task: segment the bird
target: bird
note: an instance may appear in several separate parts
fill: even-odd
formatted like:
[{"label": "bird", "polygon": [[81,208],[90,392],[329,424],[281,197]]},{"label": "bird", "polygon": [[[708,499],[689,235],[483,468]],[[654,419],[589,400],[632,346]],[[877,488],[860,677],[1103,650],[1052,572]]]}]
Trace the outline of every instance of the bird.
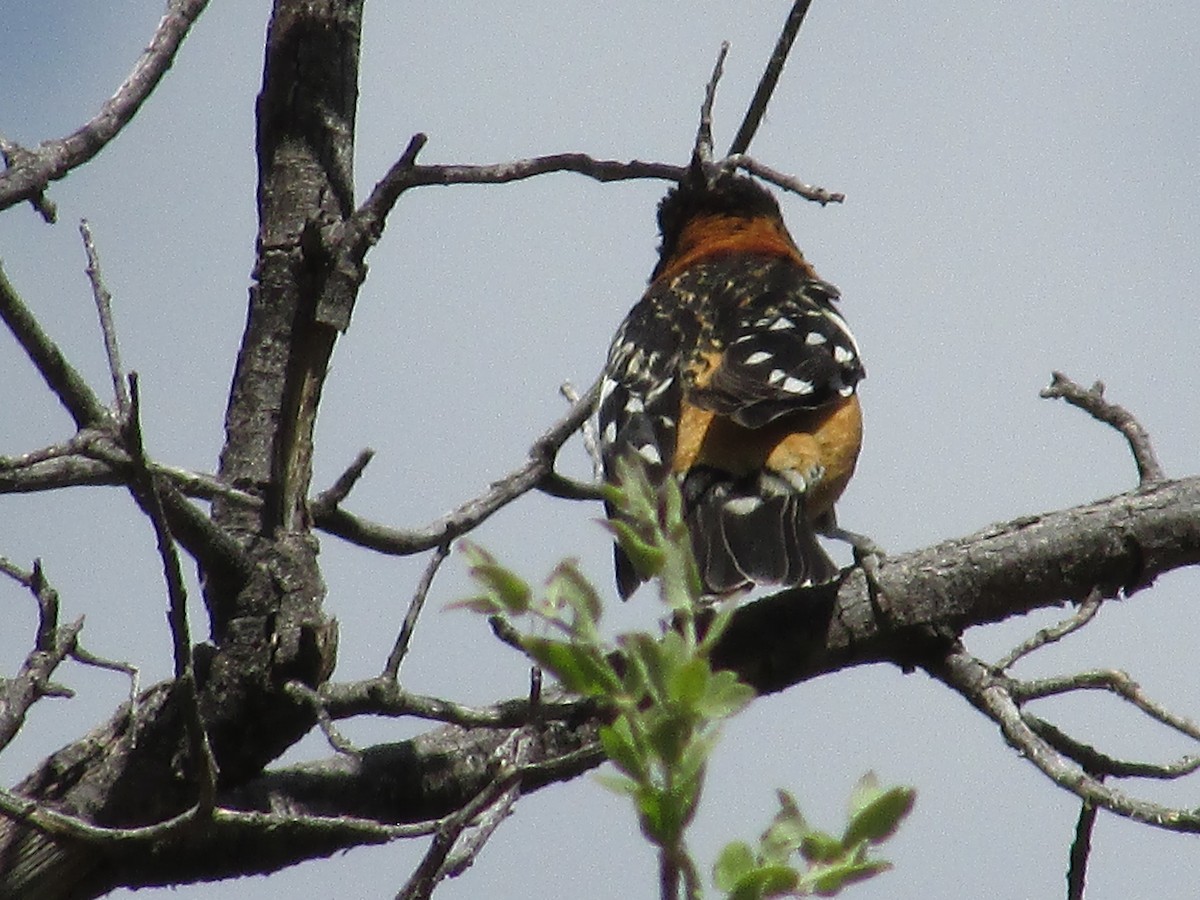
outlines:
[{"label": "bird", "polygon": [[[830,583],[841,572],[817,540],[817,533],[848,535],[836,528],[834,506],[854,473],[862,443],[862,416],[857,387],[866,374],[854,336],[838,309],[839,289],[818,277],[787,229],[775,197],[753,178],[722,169],[713,176],[695,164],[658,204],[659,256],[644,294],[628,314],[612,340],[601,381],[598,409],[601,460],[607,480],[617,480],[620,460],[629,459],[643,467],[652,484],[676,478],[704,595],[722,597],[760,585],[807,587]],[[621,598],[628,598],[643,579],[618,544],[615,549],[616,582]],[[610,505],[609,518],[621,514]]]}]

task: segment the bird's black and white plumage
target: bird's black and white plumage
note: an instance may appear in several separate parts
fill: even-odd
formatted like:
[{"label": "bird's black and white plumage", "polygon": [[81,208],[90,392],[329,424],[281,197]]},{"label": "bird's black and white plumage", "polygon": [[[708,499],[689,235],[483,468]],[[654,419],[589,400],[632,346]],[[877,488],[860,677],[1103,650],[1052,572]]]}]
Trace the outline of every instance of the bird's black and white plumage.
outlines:
[{"label": "bird's black and white plumage", "polygon": [[[724,174],[714,184],[682,185],[669,193],[658,209],[663,243],[649,289],[618,330],[609,353],[599,401],[600,436],[606,475],[614,478],[617,458],[630,457],[644,465],[652,480],[678,477],[704,590],[722,595],[755,584],[805,585],[830,580],[838,570],[818,544],[813,524],[828,515],[853,471],[861,442],[861,421],[855,386],[865,376],[856,342],[835,306],[839,291],[816,276],[791,239],[771,195],[748,179]],[[631,564],[618,547],[616,563],[619,591],[627,597],[640,581]]]}]

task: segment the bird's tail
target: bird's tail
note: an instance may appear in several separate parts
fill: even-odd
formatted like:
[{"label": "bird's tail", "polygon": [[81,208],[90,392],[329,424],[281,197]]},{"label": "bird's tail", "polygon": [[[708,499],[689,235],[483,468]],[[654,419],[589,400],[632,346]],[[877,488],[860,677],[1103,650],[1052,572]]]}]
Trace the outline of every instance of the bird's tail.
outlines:
[{"label": "bird's tail", "polygon": [[702,582],[706,593],[720,596],[759,583],[795,587],[827,583],[836,578],[840,570],[821,547],[805,510],[804,494],[764,492],[755,474],[738,478],[710,467],[698,467],[688,472],[682,486],[686,517]]}]

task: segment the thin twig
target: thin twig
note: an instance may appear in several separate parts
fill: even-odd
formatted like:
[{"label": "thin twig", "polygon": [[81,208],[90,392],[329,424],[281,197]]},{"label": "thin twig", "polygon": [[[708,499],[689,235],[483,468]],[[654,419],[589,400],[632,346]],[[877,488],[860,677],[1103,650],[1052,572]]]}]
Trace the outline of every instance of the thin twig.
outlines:
[{"label": "thin twig", "polygon": [[41,195],[50,182],[61,178],[96,155],[127,125],[170,67],[191,26],[206,7],[208,0],[169,0],[166,11],[148,45],[128,76],[97,114],[79,129],[63,138],[41,142],[37,150],[27,150],[7,141],[1,141],[8,164],[7,170],[0,173],[0,211],[27,200],[41,203],[39,210],[44,217],[53,210]]},{"label": "thin twig", "polygon": [[[464,727],[511,728],[524,726],[535,719],[535,712],[527,699],[506,701],[489,707],[473,707],[439,698],[410,693],[386,676],[377,676],[370,679],[344,683],[326,683],[320,690],[323,706],[334,720],[363,715],[420,718]],[[585,718],[595,710],[594,702],[573,697],[556,697],[550,700],[542,697],[537,704],[536,717],[538,721],[575,721]]]},{"label": "thin twig", "polygon": [[347,497],[362,475],[366,466],[374,456],[374,450],[369,447],[359,452],[355,459],[330,487],[319,494],[309,502],[310,513],[314,516],[334,509]]},{"label": "thin twig", "polygon": [[33,594],[39,606],[39,619],[34,648],[27,656],[18,674],[10,679],[0,678],[0,749],[6,747],[19,732],[30,707],[45,696],[70,697],[74,692],[50,681],[51,675],[74,648],[83,625],[82,617],[67,626],[58,626],[58,595],[46,580],[39,561],[35,561],[33,570],[28,572],[0,556],[0,572],[18,582]]},{"label": "thin twig", "polygon": [[796,0],[785,23],[742,123],[730,147],[729,155],[741,154],[747,151],[763,117],[798,32],[812,0]]},{"label": "thin twig", "polygon": [[130,372],[129,377],[130,413],[125,430],[126,443],[135,468],[135,497],[152,524],[161,561],[168,594],[168,621],[172,632],[175,678],[182,678],[191,668],[191,644],[186,610],[187,594],[178,557],[154,479],[148,468],[140,420],[140,392],[137,372]]},{"label": "thin twig", "polygon": [[284,685],[285,692],[294,698],[306,703],[312,710],[317,718],[318,724],[330,745],[337,753],[354,757],[359,756],[360,750],[336,728],[320,693],[301,682],[293,680]]},{"label": "thin twig", "polygon": [[400,666],[407,652],[428,592],[440,566],[450,553],[450,544],[446,543],[437,547],[430,559],[418,583],[409,605],[399,633],[387,660],[382,674],[393,681],[397,679]]},{"label": "thin twig", "polygon": [[112,315],[111,294],[103,282],[98,254],[95,247],[91,230],[87,220],[82,219],[79,227],[87,259],[86,273],[90,283],[101,327],[118,416],[123,420],[128,416],[130,403],[120,359],[117,337]]},{"label": "thin twig", "polygon": [[1171,763],[1155,763],[1116,759],[1066,734],[1050,723],[1028,712],[1023,712],[1024,721],[1040,736],[1057,750],[1073,760],[1090,773],[1121,778],[1144,778],[1162,780],[1172,780],[1185,777],[1200,769],[1200,756],[1184,756]]},{"label": "thin twig", "polygon": [[1069,866],[1067,874],[1068,900],[1083,900],[1085,886],[1087,865],[1091,847],[1091,838],[1097,814],[1097,808],[1085,800],[1081,805],[1069,856]]},{"label": "thin twig", "polygon": [[960,649],[946,655],[943,659],[923,663],[928,672],[964,697],[999,726],[1006,741],[1055,783],[1087,802],[1133,820],[1168,830],[1193,833],[1200,832],[1200,810],[1173,808],[1131,797],[1108,787],[1066,758],[1033,730],[1025,719],[1013,694],[1013,681],[998,677],[989,666]]},{"label": "thin twig", "polygon": [[[527,757],[530,735],[519,731],[509,739],[515,741],[515,749],[502,755],[515,757],[512,761],[505,760],[496,776],[470,801],[455,813],[443,819],[425,856],[397,896],[397,900],[428,900],[437,884],[445,878],[459,874],[471,863],[500,820],[507,814],[519,791],[520,782],[526,773],[522,758]],[[451,855],[464,832],[476,818],[484,815],[491,809],[498,810],[498,815],[488,817],[480,823],[481,840],[464,841],[460,854]],[[502,745],[498,754],[506,748]]]},{"label": "thin twig", "polygon": [[[198,805],[170,819],[150,825],[130,828],[114,828],[98,826],[56,811],[6,790],[0,789],[0,813],[51,836],[72,839],[99,846],[126,847],[160,842],[188,827],[202,811]],[[436,832],[444,820],[438,820],[399,825],[382,824],[374,820],[349,817],[300,816],[275,813],[252,812],[215,808],[205,826],[220,829],[251,829],[258,833],[269,831],[279,835],[288,833],[338,835],[370,841],[384,841],[425,836]]]},{"label": "thin twig", "polygon": [[66,360],[57,346],[42,330],[39,324],[19,297],[0,267],[0,317],[7,325],[49,387],[72,417],[78,430],[104,425],[112,421],[109,412],[92,391],[83,378]]},{"label": "thin twig", "polygon": [[1080,629],[1094,618],[1102,603],[1102,592],[1097,588],[1086,598],[1073,615],[1052,626],[1038,630],[1035,634],[1011,650],[994,665],[997,670],[1002,672],[1008,669],[1020,659],[1042,647],[1051,644]]},{"label": "thin twig", "polygon": [[187,595],[179,559],[158,488],[148,467],[141,427],[139,382],[136,371],[128,375],[129,389],[129,414],[123,425],[123,431],[129,454],[134,464],[134,477],[129,486],[136,502],[149,519],[154,531],[168,593],[168,620],[172,637],[175,678],[183,695],[188,735],[194,761],[199,764],[199,795],[197,806],[200,816],[208,814],[214,806],[216,787],[216,761],[204,727],[199,707],[187,613]]},{"label": "thin twig", "polygon": [[[580,431],[585,451],[591,461],[593,470],[593,476],[596,481],[603,481],[603,462],[599,444],[599,439],[593,419],[589,416],[580,424]],[[571,382],[567,381],[560,386],[560,393],[570,402],[574,404],[580,402],[581,397]]]},{"label": "thin twig", "polygon": [[1052,383],[1040,392],[1041,398],[1060,399],[1087,412],[1094,418],[1118,430],[1125,438],[1133,454],[1139,477],[1139,486],[1143,487],[1165,478],[1165,474],[1154,452],[1149,434],[1136,418],[1127,409],[1104,399],[1104,384],[1097,380],[1089,390],[1084,388],[1060,372],[1052,372]]},{"label": "thin twig", "polygon": [[704,99],[701,106],[699,122],[692,158],[704,166],[711,164],[713,156],[712,112],[715,99],[717,86],[723,73],[723,67],[729,48],[729,41],[722,41],[716,61],[709,80],[706,85]]},{"label": "thin twig", "polygon": [[718,165],[724,168],[740,168],[787,191],[824,206],[829,203],[843,203],[846,195],[839,192],[831,192],[823,188],[806,183],[772,168],[745,154],[733,154],[720,161]]},{"label": "thin twig", "polygon": [[492,485],[485,493],[465,503],[457,509],[422,529],[402,530],[365,521],[339,508],[314,516],[314,523],[323,530],[358,545],[389,555],[410,555],[440,546],[472,530],[502,507],[552,478],[555,458],[560,447],[593,412],[599,393],[599,379],[560,420],[533,442],[528,459],[523,465]]},{"label": "thin twig", "polygon": [[1133,705],[1145,714],[1170,728],[1200,742],[1200,725],[1185,717],[1172,713],[1162,705],[1150,699],[1127,673],[1117,670],[1092,670],[1075,674],[1015,683],[1013,691],[1014,698],[1020,702],[1047,697],[1080,690],[1102,690],[1114,693]]}]

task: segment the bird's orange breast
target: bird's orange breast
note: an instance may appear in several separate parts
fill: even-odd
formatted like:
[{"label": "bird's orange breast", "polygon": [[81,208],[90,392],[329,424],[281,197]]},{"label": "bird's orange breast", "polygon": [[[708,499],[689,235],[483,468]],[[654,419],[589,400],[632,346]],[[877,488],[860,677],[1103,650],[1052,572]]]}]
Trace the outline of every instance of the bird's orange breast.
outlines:
[{"label": "bird's orange breast", "polygon": [[745,476],[765,469],[779,474],[823,472],[810,485],[805,506],[809,519],[815,519],[829,511],[844,490],[855,469],[862,442],[861,408],[856,394],[821,409],[787,414],[757,429],[747,428],[684,399],[679,418],[676,449],[672,464],[673,472],[683,473],[696,466],[710,466],[737,476]]}]

